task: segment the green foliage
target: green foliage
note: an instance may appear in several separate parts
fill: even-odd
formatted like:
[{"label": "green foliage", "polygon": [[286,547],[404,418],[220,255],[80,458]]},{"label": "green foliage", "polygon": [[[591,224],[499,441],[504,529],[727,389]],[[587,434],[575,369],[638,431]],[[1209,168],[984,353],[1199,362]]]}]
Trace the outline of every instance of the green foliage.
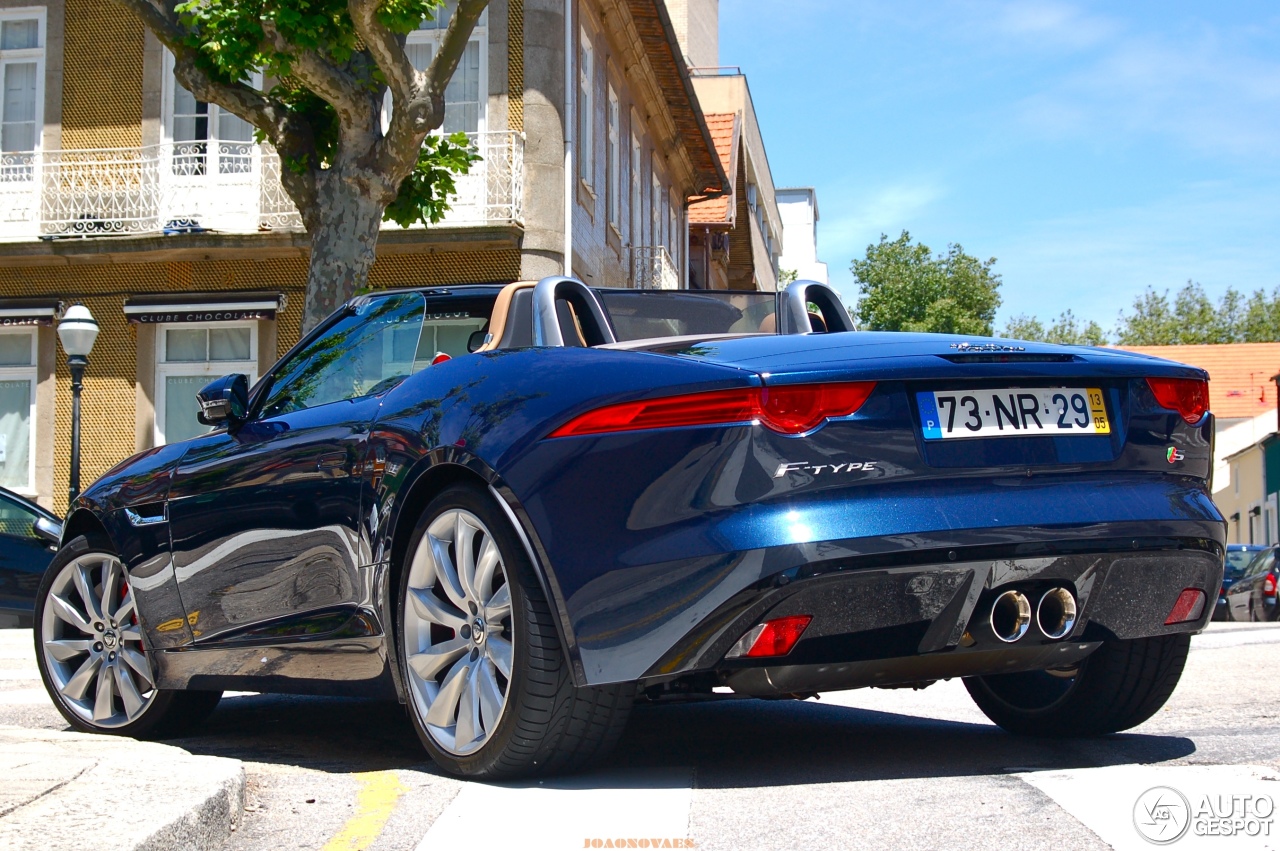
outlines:
[{"label": "green foliage", "polygon": [[[302,50],[313,51],[330,62],[349,71],[360,44],[349,15],[346,0],[189,0],[176,6],[180,21],[188,33],[185,44],[199,51],[199,66],[216,80],[226,83],[247,80],[252,72],[260,70],[270,77],[282,79],[290,75],[291,57],[268,45],[262,21],[270,21],[288,44]],[[378,11],[379,20],[395,33],[404,34],[411,32],[443,6],[445,0],[383,0]],[[369,62],[362,75],[373,90],[378,81],[373,64]]]},{"label": "green foliage", "polygon": [[917,331],[990,336],[995,313],[1000,303],[1000,276],[992,271],[995,258],[982,261],[965,253],[960,245],[950,244],[945,255],[934,255],[927,245],[912,243],[909,233],[904,230],[899,238],[891,241],[883,233],[878,244],[868,246],[865,259],[854,259],[851,269],[862,295],[855,311],[860,327],[872,330]]},{"label": "green foliage", "polygon": [[778,277],[778,287],[781,288],[786,286],[798,279],[798,271],[791,269],[780,269]]},{"label": "green foliage", "polygon": [[429,136],[422,147],[415,170],[402,183],[396,198],[386,209],[384,219],[406,227],[418,221],[436,223],[440,221],[449,208],[447,200],[456,190],[454,178],[455,174],[465,174],[472,164],[482,159],[470,144],[465,133],[456,133],[447,137]]},{"label": "green foliage", "polygon": [[1043,323],[1037,318],[1021,314],[1010,319],[1002,336],[1013,339],[1045,342],[1066,345],[1100,346],[1107,343],[1107,333],[1094,321],[1085,322],[1075,317],[1071,310],[1067,310],[1058,317],[1050,327],[1046,329]]},{"label": "green foliage", "polygon": [[1116,333],[1117,342],[1121,345],[1219,344],[1241,342],[1280,342],[1280,286],[1269,295],[1260,288],[1246,299],[1232,287],[1227,290],[1216,305],[1208,298],[1200,284],[1189,280],[1170,303],[1168,292],[1159,293],[1150,288],[1135,300],[1132,314],[1121,313]]}]

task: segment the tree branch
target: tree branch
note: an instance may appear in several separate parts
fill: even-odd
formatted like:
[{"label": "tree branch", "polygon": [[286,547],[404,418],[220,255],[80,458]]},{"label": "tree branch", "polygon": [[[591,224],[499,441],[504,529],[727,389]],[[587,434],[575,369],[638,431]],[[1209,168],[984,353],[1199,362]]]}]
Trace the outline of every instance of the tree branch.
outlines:
[{"label": "tree branch", "polygon": [[393,109],[389,128],[379,144],[378,165],[386,174],[407,175],[417,162],[418,151],[427,134],[436,129],[443,123],[445,108],[444,92],[463,54],[481,15],[488,4],[488,0],[460,0],[447,29],[440,48],[426,72],[417,75],[413,97]]},{"label": "tree branch", "polygon": [[412,65],[404,48],[404,39],[387,29],[377,17],[378,0],[348,0],[348,10],[355,29],[371,55],[374,61],[385,77],[395,105],[406,103],[414,97],[419,82],[418,74]]},{"label": "tree branch", "polygon": [[115,0],[121,6],[137,15],[144,25],[149,28],[174,56],[174,75],[178,82],[198,100],[216,104],[247,120],[265,135],[282,157],[296,164],[302,163],[306,166],[290,168],[289,163],[283,163],[281,181],[297,206],[309,228],[315,218],[316,196],[315,179],[319,166],[312,129],[308,122],[278,101],[242,82],[227,84],[213,80],[197,63],[197,51],[185,44],[185,34],[170,4],[161,5],[157,0]]},{"label": "tree branch", "polygon": [[315,50],[298,50],[283,37],[270,19],[262,18],[261,26],[269,46],[277,52],[289,56],[291,73],[334,108],[345,126],[361,126],[366,118],[364,114],[367,104],[367,93],[364,86],[347,72],[324,59]]}]

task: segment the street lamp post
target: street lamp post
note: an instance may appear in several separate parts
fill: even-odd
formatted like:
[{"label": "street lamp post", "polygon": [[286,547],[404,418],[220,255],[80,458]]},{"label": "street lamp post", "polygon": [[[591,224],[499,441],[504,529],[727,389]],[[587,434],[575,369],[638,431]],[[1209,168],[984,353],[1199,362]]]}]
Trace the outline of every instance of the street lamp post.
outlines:
[{"label": "street lamp post", "polygon": [[72,381],[72,431],[69,494],[69,501],[73,503],[80,493],[80,455],[81,399],[84,370],[88,363],[88,356],[91,351],[99,331],[98,325],[87,308],[82,305],[74,305],[67,310],[57,328],[58,336],[67,355]]}]

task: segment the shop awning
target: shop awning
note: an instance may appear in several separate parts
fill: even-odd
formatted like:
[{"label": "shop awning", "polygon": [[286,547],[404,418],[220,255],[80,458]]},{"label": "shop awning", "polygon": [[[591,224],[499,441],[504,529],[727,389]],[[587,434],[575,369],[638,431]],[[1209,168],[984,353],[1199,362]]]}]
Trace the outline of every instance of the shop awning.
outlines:
[{"label": "shop awning", "polygon": [[286,308],[287,300],[285,294],[274,292],[238,292],[196,293],[186,292],[177,294],[148,294],[129,297],[124,304],[124,312],[128,321],[142,324],[159,323],[208,322],[274,319],[277,312]]},{"label": "shop awning", "polygon": [[52,326],[63,310],[64,306],[63,302],[56,298],[12,298],[10,299],[0,299],[0,327],[27,326]]}]

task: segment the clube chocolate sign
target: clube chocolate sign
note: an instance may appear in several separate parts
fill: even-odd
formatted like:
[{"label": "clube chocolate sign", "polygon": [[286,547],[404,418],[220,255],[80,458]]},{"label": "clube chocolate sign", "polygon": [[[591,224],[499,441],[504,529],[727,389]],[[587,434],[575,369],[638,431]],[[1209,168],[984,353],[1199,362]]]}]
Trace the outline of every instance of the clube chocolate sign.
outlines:
[{"label": "clube chocolate sign", "polygon": [[161,313],[147,313],[129,317],[134,321],[144,324],[157,323],[206,322],[274,319],[275,311],[251,310],[206,310],[192,310]]},{"label": "clube chocolate sign", "polygon": [[278,310],[282,310],[287,305],[284,296],[276,293],[248,293],[219,298],[193,298],[190,294],[162,296],[150,295],[131,298],[125,303],[124,312],[130,322],[142,324],[177,323],[200,323],[274,319]]}]

